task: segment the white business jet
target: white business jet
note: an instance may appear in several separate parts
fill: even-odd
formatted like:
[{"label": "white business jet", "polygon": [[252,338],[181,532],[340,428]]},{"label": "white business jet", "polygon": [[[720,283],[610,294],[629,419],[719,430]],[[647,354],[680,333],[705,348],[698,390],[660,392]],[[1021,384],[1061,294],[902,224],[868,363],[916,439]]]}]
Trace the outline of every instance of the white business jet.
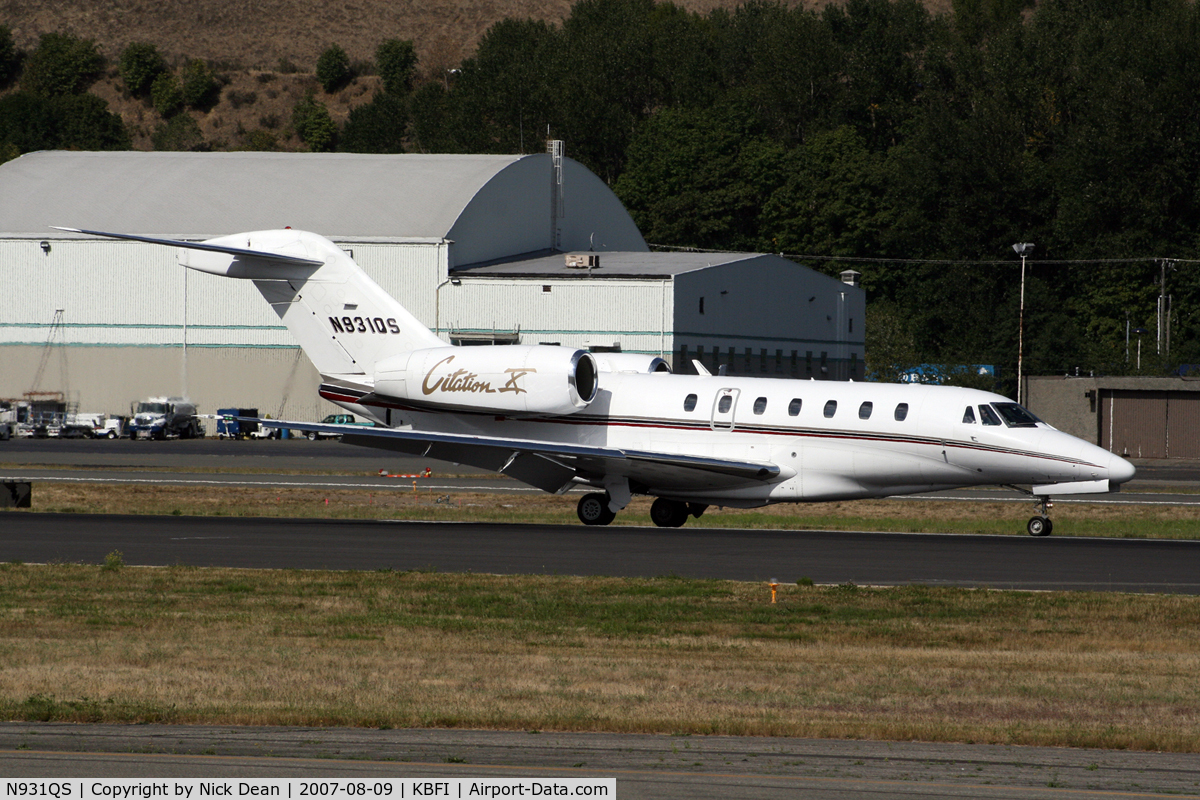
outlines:
[{"label": "white business jet", "polygon": [[631,354],[594,354],[561,346],[454,347],[443,342],[373,281],[333,242],[317,234],[290,229],[243,233],[197,243],[65,228],[70,232],[174,246],[183,267],[254,282],[322,376],[321,396],[378,424],[370,428],[271,420],[273,426],[343,435],[342,441],[491,469],[548,492],[561,493],[581,484],[598,489],[579,500],[577,514],[586,525],[606,525],[638,494],[655,496],[650,515],[658,526],[677,527],[711,505],[750,508],[776,503],[874,498],[984,485],[1025,486],[1040,508],[1026,528],[1035,537],[1051,534],[1050,495],[1112,492],[1135,475],[1127,460],[1051,427],[1017,404],[997,394],[952,387],[718,376],[672,374],[661,358]]}]

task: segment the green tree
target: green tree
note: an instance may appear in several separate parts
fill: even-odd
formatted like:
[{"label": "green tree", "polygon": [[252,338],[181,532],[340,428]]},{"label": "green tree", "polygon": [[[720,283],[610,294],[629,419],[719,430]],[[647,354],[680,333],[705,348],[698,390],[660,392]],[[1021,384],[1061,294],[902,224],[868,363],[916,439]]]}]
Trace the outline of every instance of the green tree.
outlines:
[{"label": "green tree", "polygon": [[349,83],[352,76],[348,54],[339,46],[335,44],[328,48],[319,56],[316,66],[316,77],[326,93],[333,93]]},{"label": "green tree", "polygon": [[219,85],[215,75],[207,63],[201,59],[192,59],[185,64],[181,72],[180,86],[182,102],[192,108],[202,109],[210,107],[216,102],[219,92]]},{"label": "green tree", "polygon": [[0,89],[7,87],[16,77],[20,67],[21,53],[15,45],[10,28],[4,25],[0,25]]},{"label": "green tree", "polygon": [[351,110],[340,137],[340,149],[347,152],[366,153],[404,153],[404,138],[407,126],[407,112],[404,101],[395,95],[387,92],[379,92],[370,103],[358,106]]},{"label": "green tree", "polygon": [[46,97],[24,92],[19,92],[0,98],[0,143],[21,153],[54,149],[113,150],[130,149],[130,139],[119,116],[108,111],[107,105],[102,99],[90,94]]},{"label": "green tree", "polygon": [[781,4],[758,1],[739,5],[732,15],[714,11],[713,18],[718,27],[718,58],[727,94],[737,98],[744,106],[756,109],[759,118],[774,138],[788,146],[804,142],[813,132],[836,126],[837,121],[831,119],[845,85],[841,49],[820,17],[798,5],[790,10]]},{"label": "green tree", "polygon": [[866,311],[865,334],[865,359],[866,375],[868,380],[893,383],[900,382],[905,374],[922,363],[918,354],[914,335],[905,309],[890,301],[877,301],[868,303]]},{"label": "green tree", "polygon": [[412,40],[387,39],[377,47],[375,54],[376,67],[382,80],[384,90],[390,94],[399,95],[407,95],[411,90],[418,60]]},{"label": "green tree", "polygon": [[454,111],[451,98],[441,82],[430,82],[415,90],[410,99],[410,118],[408,130],[413,149],[417,152],[428,153],[451,153],[462,152],[457,135],[459,131],[454,118]]},{"label": "green tree", "polygon": [[326,107],[310,94],[294,106],[292,116],[292,125],[298,136],[309,148],[313,152],[325,152],[334,149],[337,137],[337,128]]},{"label": "green tree", "polygon": [[[806,254],[871,257],[880,255],[880,233],[887,223],[887,211],[883,204],[887,182],[883,156],[871,152],[866,141],[854,127],[843,126],[831,131],[814,134],[808,143],[791,151],[787,162],[785,182],[763,204],[761,217],[763,246],[771,250]],[[868,279],[867,289],[875,289]]]},{"label": "green tree", "polygon": [[655,0],[577,0],[562,26],[561,45],[554,50],[552,94],[554,113],[551,118],[554,137],[570,142],[571,154],[611,184],[623,170],[628,145],[637,127],[659,104],[655,74],[651,17],[655,7]]},{"label": "green tree", "polygon": [[560,38],[554,29],[541,21],[506,19],[493,25],[484,35],[473,57],[466,60],[456,74],[447,77],[451,87],[442,107],[451,120],[451,134],[461,151],[488,153],[524,153],[543,149],[557,82],[554,72]]},{"label": "green tree", "polygon": [[164,117],[170,117],[181,111],[184,105],[182,91],[178,80],[174,74],[168,71],[160,74],[153,82],[151,90],[152,103],[156,111]]},{"label": "green tree", "polygon": [[761,125],[741,107],[720,107],[706,110],[666,109],[643,123],[629,148],[627,167],[613,186],[647,239],[655,243],[719,249],[753,248],[760,239],[757,220],[762,200],[776,188],[785,159],[785,149],[765,135]]},{"label": "green tree", "polygon": [[119,72],[127,90],[136,97],[147,96],[155,79],[161,74],[167,71],[167,64],[155,45],[147,43],[131,43],[122,50],[118,62]]},{"label": "green tree", "polygon": [[105,63],[94,41],[77,38],[68,34],[48,33],[40,37],[38,47],[26,58],[22,79],[22,86],[26,91],[45,96],[54,96],[83,93],[101,74]]}]

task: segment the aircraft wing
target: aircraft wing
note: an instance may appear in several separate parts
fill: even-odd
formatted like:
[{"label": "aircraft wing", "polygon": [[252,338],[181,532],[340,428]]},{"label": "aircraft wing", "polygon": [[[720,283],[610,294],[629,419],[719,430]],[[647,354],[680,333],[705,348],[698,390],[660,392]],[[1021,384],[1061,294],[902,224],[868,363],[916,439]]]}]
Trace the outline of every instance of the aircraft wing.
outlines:
[{"label": "aircraft wing", "polygon": [[598,481],[605,477],[622,477],[657,490],[727,488],[771,481],[780,478],[780,466],[770,462],[746,461],[530,440],[346,425],[300,422],[228,415],[221,418],[256,423],[266,426],[340,435],[344,443],[371,447],[473,466],[501,473],[545,491],[561,494],[578,481]]}]

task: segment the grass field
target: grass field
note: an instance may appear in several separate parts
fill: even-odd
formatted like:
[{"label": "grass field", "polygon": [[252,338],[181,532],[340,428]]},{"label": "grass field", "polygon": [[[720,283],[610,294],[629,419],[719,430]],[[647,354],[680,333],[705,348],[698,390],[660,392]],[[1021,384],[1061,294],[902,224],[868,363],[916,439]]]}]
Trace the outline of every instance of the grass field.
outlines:
[{"label": "grass field", "polygon": [[[31,720],[471,728],[725,734],[1007,743],[1200,752],[1200,597],[782,584],[774,606],[765,585],[669,578],[637,579],[126,567],[115,552],[104,565],[0,565],[0,718]],[[33,511],[353,518],[463,519],[575,524],[574,498],[543,495],[342,490],[100,486],[36,482]],[[867,501],[709,513],[688,525],[1001,533],[1022,534],[1027,505],[1007,503]],[[1200,538],[1200,522],[1189,508],[1067,505],[1055,509],[1056,534]],[[648,501],[638,500],[618,521],[648,525]]]},{"label": "grass field", "polygon": [[0,718],[29,720],[440,727],[763,735],[1033,744],[1198,752],[1200,741],[1200,598],[1084,593],[1037,593],[916,587],[880,589],[783,585],[773,606],[766,586],[722,581],[503,576],[381,572],[318,572],[124,567],[115,553],[105,565],[0,565]]}]

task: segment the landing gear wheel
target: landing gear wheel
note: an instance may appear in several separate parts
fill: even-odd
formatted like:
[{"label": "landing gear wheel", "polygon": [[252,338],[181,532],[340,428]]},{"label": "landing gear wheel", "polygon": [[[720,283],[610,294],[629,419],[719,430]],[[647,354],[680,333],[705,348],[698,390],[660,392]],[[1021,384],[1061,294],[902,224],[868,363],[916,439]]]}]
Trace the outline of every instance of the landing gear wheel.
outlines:
[{"label": "landing gear wheel", "polygon": [[1050,536],[1053,528],[1052,521],[1047,517],[1038,515],[1031,518],[1027,524],[1027,530],[1030,535],[1038,537]]},{"label": "landing gear wheel", "polygon": [[606,494],[598,493],[589,493],[582,497],[577,506],[577,514],[580,520],[586,525],[609,525],[615,518],[615,513],[610,510],[608,505],[609,499]]},{"label": "landing gear wheel", "polygon": [[663,498],[658,498],[653,503],[650,510],[651,519],[658,527],[680,527],[685,523],[690,513],[688,504]]}]

